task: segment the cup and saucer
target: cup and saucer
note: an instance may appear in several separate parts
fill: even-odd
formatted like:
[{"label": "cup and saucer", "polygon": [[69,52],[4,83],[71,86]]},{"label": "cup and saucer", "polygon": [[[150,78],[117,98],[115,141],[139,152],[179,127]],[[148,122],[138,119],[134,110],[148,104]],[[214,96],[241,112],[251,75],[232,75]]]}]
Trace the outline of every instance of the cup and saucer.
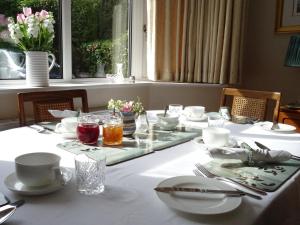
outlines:
[{"label": "cup and saucer", "polygon": [[77,137],[76,131],[78,123],[78,118],[76,117],[65,117],[67,118],[63,118],[60,123],[57,124],[55,130],[56,133],[61,134],[62,137],[68,139],[76,139]]},{"label": "cup and saucer", "polygon": [[203,147],[206,149],[217,148],[224,147],[233,148],[238,147],[238,143],[236,139],[232,137],[230,137],[230,130],[226,129],[227,128],[213,127],[207,127],[202,130],[202,136],[194,138],[193,141],[194,143]]},{"label": "cup and saucer", "polygon": [[184,117],[185,115],[186,120],[192,121],[195,122],[200,122],[207,121],[207,115],[205,113],[205,107],[201,106],[189,106],[185,107],[185,108],[183,112]]},{"label": "cup and saucer", "polygon": [[18,156],[15,160],[15,167],[16,171],[12,173],[5,178],[4,183],[8,189],[12,191],[21,195],[26,195],[31,196],[48,194],[56,191],[62,188],[69,183],[72,177],[72,170],[59,166],[60,158],[58,155],[52,153],[42,152],[38,152],[36,153],[30,153]]}]

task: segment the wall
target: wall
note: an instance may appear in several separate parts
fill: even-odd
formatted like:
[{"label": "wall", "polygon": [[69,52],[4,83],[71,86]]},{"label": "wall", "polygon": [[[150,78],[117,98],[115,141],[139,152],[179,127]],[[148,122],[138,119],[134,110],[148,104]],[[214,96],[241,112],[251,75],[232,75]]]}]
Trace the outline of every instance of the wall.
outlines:
[{"label": "wall", "polygon": [[296,100],[300,100],[300,68],[290,68],[283,65],[289,41],[291,34],[277,34],[274,32],[276,11],[276,0],[249,0],[248,17],[246,31],[243,68],[242,73],[242,86],[245,88],[260,90],[279,91],[282,93],[282,105]]},{"label": "wall", "polygon": [[[192,84],[161,83],[156,83],[125,84],[79,85],[71,87],[52,84],[50,88],[15,90],[5,90],[0,91],[0,126],[1,124],[1,120],[10,119],[15,119],[18,117],[17,104],[17,92],[26,91],[44,91],[77,88],[82,88],[87,89],[89,104],[89,108],[96,108],[106,106],[107,102],[112,98],[125,99],[131,100],[139,96],[143,103],[146,109],[163,109],[167,104],[176,103],[185,105],[205,105],[208,111],[213,111],[218,110],[221,90],[222,86],[220,85]],[[27,114],[32,114],[32,104],[26,104],[25,109]],[[75,104],[75,108],[80,105],[79,104]]]}]

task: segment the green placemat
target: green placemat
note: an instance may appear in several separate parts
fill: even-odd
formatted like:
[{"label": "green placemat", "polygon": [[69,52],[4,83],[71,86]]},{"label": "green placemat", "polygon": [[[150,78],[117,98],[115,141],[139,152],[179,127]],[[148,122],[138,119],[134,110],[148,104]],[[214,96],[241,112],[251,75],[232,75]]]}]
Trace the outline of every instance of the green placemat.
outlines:
[{"label": "green placemat", "polygon": [[155,131],[146,138],[142,140],[139,145],[134,139],[124,138],[122,146],[110,147],[103,147],[101,142],[96,146],[91,146],[82,144],[76,140],[68,141],[58,144],[57,147],[75,154],[79,154],[84,153],[95,160],[99,159],[102,154],[106,154],[106,164],[111,165],[131,159],[145,155],[153,152],[154,151],[160,150],[182,143],[187,142],[200,134],[193,132],[183,132],[175,131],[171,132],[163,131]]},{"label": "green placemat", "polygon": [[238,160],[233,160],[215,159],[205,164],[204,163],[205,168],[214,174],[224,177],[231,178],[237,181],[260,189],[269,192],[275,191],[295,173],[299,170],[300,166],[300,161],[294,160],[289,160],[285,162],[278,164],[259,164],[252,166],[242,163]]}]

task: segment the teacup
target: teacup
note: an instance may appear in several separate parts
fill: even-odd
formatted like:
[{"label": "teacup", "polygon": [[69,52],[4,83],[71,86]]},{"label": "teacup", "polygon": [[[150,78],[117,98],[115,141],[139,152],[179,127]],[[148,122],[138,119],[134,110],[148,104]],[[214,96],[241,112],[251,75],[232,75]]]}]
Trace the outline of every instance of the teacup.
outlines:
[{"label": "teacup", "polygon": [[203,116],[205,112],[205,107],[201,106],[187,106],[186,108],[185,106],[184,112],[187,117],[194,118],[199,118],[203,117]]},{"label": "teacup", "polygon": [[78,118],[76,117],[66,117],[61,120],[61,123],[58,123],[56,126],[56,130],[61,130],[62,127],[66,132],[74,132],[72,133],[76,132],[76,131],[78,124]]},{"label": "teacup", "polygon": [[169,130],[175,129],[179,122],[179,116],[167,114],[166,115],[162,114],[157,114],[158,120],[158,124],[162,129]]},{"label": "teacup", "polygon": [[228,145],[229,140],[230,130],[224,128],[216,127],[209,127],[202,130],[202,134],[203,142],[208,145],[215,147],[222,147]]},{"label": "teacup", "polygon": [[59,164],[61,158],[57,155],[52,153],[42,152],[38,152],[36,153],[30,153],[19,156],[15,158],[15,162],[16,176],[21,182],[27,186],[35,187],[48,185],[52,183],[57,180],[61,173],[60,172]]}]

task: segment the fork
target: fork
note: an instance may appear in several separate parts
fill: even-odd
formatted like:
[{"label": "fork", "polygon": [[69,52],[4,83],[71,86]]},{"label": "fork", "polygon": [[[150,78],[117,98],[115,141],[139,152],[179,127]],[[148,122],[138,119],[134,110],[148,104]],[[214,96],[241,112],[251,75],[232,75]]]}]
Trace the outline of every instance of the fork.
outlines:
[{"label": "fork", "polygon": [[[261,196],[255,195],[241,190],[237,188],[234,188],[237,190],[242,192],[243,194],[256,199],[261,200],[262,198]],[[196,169],[194,170],[193,171],[196,176],[200,176],[202,177],[205,175],[203,174],[197,170]]]},{"label": "fork", "polygon": [[267,195],[267,193],[266,192],[254,187],[241,183],[230,178],[227,178],[216,175],[210,172],[202,165],[198,163],[195,164],[195,165],[200,172],[204,175],[209,178],[213,178],[228,182],[232,183],[237,184],[251,190],[256,193],[263,195]]}]

